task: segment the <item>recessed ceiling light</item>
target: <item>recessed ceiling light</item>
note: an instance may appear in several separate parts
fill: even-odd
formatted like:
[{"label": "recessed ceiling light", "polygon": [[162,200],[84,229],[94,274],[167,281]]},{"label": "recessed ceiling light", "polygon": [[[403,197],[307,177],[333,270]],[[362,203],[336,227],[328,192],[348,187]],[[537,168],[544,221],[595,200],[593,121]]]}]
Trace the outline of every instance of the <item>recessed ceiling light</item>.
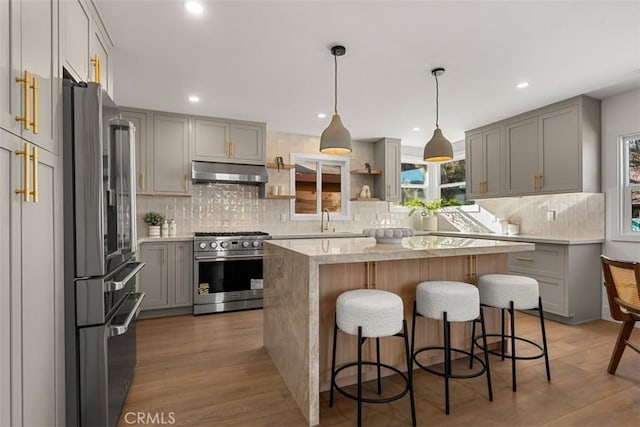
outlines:
[{"label": "recessed ceiling light", "polygon": [[197,96],[196,96],[193,95],[188,97],[188,100],[193,103],[198,103],[200,100],[201,99]]},{"label": "recessed ceiling light", "polygon": [[326,116],[326,113],[318,113],[317,116],[319,118],[326,118],[327,114]]},{"label": "recessed ceiling light", "polygon": [[420,131],[420,127],[414,127],[411,129],[415,132],[416,132]]},{"label": "recessed ceiling light", "polygon": [[522,89],[528,87],[529,85],[529,83],[527,82],[522,82],[520,83],[519,83],[515,86],[519,89]]},{"label": "recessed ceiling light", "polygon": [[202,4],[196,1],[186,1],[185,3],[185,7],[190,13],[200,15],[198,14],[202,14],[204,9],[203,8]]}]

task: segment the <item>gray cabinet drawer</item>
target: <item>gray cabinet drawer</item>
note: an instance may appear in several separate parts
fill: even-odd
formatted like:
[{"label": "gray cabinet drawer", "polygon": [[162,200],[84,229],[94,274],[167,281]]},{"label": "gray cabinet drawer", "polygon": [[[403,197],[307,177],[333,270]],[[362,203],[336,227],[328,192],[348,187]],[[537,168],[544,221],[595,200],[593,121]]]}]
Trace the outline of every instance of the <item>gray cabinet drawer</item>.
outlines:
[{"label": "gray cabinet drawer", "polygon": [[561,245],[536,244],[536,251],[518,252],[509,254],[509,271],[520,273],[564,278],[565,274],[565,264],[566,250],[565,246]]},{"label": "gray cabinet drawer", "polygon": [[539,285],[540,297],[541,297],[544,311],[547,312],[563,316],[569,316],[568,307],[566,300],[566,288],[564,280],[545,277],[541,277],[531,276],[538,281]]}]

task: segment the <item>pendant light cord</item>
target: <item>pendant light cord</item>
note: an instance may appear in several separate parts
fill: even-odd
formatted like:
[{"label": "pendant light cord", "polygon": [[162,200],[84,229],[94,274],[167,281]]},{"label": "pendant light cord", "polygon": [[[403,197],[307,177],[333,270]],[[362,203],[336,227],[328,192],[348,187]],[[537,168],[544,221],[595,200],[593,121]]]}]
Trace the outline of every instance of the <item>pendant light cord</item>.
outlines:
[{"label": "pendant light cord", "polygon": [[337,56],[338,55],[334,54],[334,103],[334,113],[337,114],[337,85],[338,84],[337,77]]},{"label": "pendant light cord", "polygon": [[439,95],[438,80],[437,73],[433,73],[435,78],[436,86],[436,128],[439,128],[438,120],[439,118]]}]

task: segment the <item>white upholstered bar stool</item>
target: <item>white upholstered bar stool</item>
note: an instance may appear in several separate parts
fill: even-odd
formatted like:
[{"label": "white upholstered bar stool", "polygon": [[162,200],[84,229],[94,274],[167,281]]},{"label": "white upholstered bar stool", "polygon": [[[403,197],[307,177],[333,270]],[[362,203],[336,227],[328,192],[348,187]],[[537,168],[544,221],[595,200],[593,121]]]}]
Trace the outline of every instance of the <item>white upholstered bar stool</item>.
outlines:
[{"label": "white upholstered bar stool", "polygon": [[[357,401],[357,425],[362,426],[362,402],[369,403],[387,403],[401,398],[408,393],[410,398],[412,422],[415,427],[416,422],[411,370],[411,357],[409,351],[407,327],[404,317],[402,299],[394,293],[382,290],[368,289],[359,289],[344,292],[337,298],[333,342],[330,398],[328,406],[333,407],[333,396],[334,388],[347,397]],[[382,394],[381,379],[381,367],[392,370],[403,378],[406,384],[405,388],[394,396],[377,398],[364,398],[362,391],[362,365],[371,365],[377,367],[377,393]],[[405,374],[395,367],[380,362],[380,353],[379,338],[397,336],[404,338],[404,342],[408,374]],[[357,361],[345,364],[336,369],[336,351],[338,330],[350,335],[354,335],[358,337]],[[357,365],[357,395],[347,392],[336,384],[336,377],[341,370]],[[367,338],[376,338],[376,362],[362,361],[362,346]]]},{"label": "white upholstered bar stool", "polygon": [[[539,286],[538,281],[530,277],[508,274],[487,274],[479,277],[478,284],[481,305],[501,309],[501,334],[486,334],[490,337],[501,337],[501,352],[490,350],[489,353],[500,356],[503,361],[505,357],[512,359],[512,390],[516,392],[516,360],[530,360],[544,357],[546,370],[547,380],[551,380],[542,302],[539,292]],[[542,340],[542,346],[534,341],[515,335],[515,310],[538,310],[540,319]],[[529,356],[517,356],[516,351],[516,340],[539,348],[540,353]],[[505,336],[505,310],[510,314],[510,334]],[[475,336],[475,323],[472,333],[472,344],[486,349],[486,344],[481,346]],[[505,339],[510,339],[511,354],[505,355]]]},{"label": "white upholstered bar stool", "polygon": [[[481,310],[478,289],[474,286],[467,283],[448,281],[428,281],[417,284],[416,297],[413,310],[411,354],[415,363],[422,369],[430,373],[444,377],[445,387],[445,413],[450,414],[449,401],[449,379],[466,379],[486,375],[489,399],[493,400],[488,354],[485,350],[484,361],[465,350],[451,347],[450,322],[480,322],[482,331],[482,337],[485,337],[485,326],[483,314]],[[416,320],[417,316],[443,321],[444,346],[430,346],[415,350]],[[476,359],[483,368],[466,374],[452,372],[452,352],[468,355],[471,360]],[[439,371],[425,365],[418,360],[417,356],[424,352],[436,350],[444,352],[444,372]],[[485,339],[483,348],[487,348]],[[471,363],[469,369],[473,368]]]}]

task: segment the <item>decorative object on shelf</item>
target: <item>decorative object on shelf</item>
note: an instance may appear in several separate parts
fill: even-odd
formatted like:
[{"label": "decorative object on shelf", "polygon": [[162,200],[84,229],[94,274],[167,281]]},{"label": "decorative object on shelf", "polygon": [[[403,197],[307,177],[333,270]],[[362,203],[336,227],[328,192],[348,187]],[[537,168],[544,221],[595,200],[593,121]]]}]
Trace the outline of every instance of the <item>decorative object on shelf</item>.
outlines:
[{"label": "decorative object on shelf", "polygon": [[177,228],[175,220],[173,218],[169,220],[169,236],[172,237],[176,237],[177,233]]},{"label": "decorative object on shelf", "polygon": [[160,225],[164,223],[165,217],[161,214],[157,212],[149,212],[145,214],[143,220],[148,226],[148,233],[149,237],[160,237]]},{"label": "decorative object on shelf", "polygon": [[371,193],[369,185],[363,185],[361,191],[359,195],[360,198],[371,198]]},{"label": "decorative object on shelf", "polygon": [[335,70],[334,77],[334,112],[330,124],[322,133],[320,141],[320,152],[327,154],[333,154],[342,155],[352,153],[351,142],[351,137],[350,133],[342,123],[340,116],[337,111],[337,57],[346,54],[346,47],[339,45],[331,47],[331,52],[334,57]]},{"label": "decorative object on shelf", "polygon": [[412,228],[367,228],[363,230],[363,235],[370,237],[374,237],[377,243],[388,244],[397,244],[401,243],[403,238],[408,237],[414,236],[415,232]]},{"label": "decorative object on shelf", "polygon": [[275,162],[277,166],[277,170],[280,171],[280,169],[284,169],[284,163],[283,158],[282,156],[278,156],[275,158]]},{"label": "decorative object on shelf", "polygon": [[169,225],[167,220],[165,219],[162,224],[161,227],[161,236],[164,237],[169,237]]},{"label": "decorative object on shelf", "polygon": [[434,76],[436,83],[436,126],[432,138],[425,144],[423,159],[427,162],[441,162],[453,159],[453,150],[451,142],[445,138],[439,126],[438,120],[439,118],[439,99],[438,76],[442,75],[446,70],[440,66],[431,70],[431,74]]},{"label": "decorative object on shelf", "polygon": [[367,173],[371,174],[372,170],[372,167],[370,163],[366,163],[365,161],[364,166],[365,170],[366,168]]}]

